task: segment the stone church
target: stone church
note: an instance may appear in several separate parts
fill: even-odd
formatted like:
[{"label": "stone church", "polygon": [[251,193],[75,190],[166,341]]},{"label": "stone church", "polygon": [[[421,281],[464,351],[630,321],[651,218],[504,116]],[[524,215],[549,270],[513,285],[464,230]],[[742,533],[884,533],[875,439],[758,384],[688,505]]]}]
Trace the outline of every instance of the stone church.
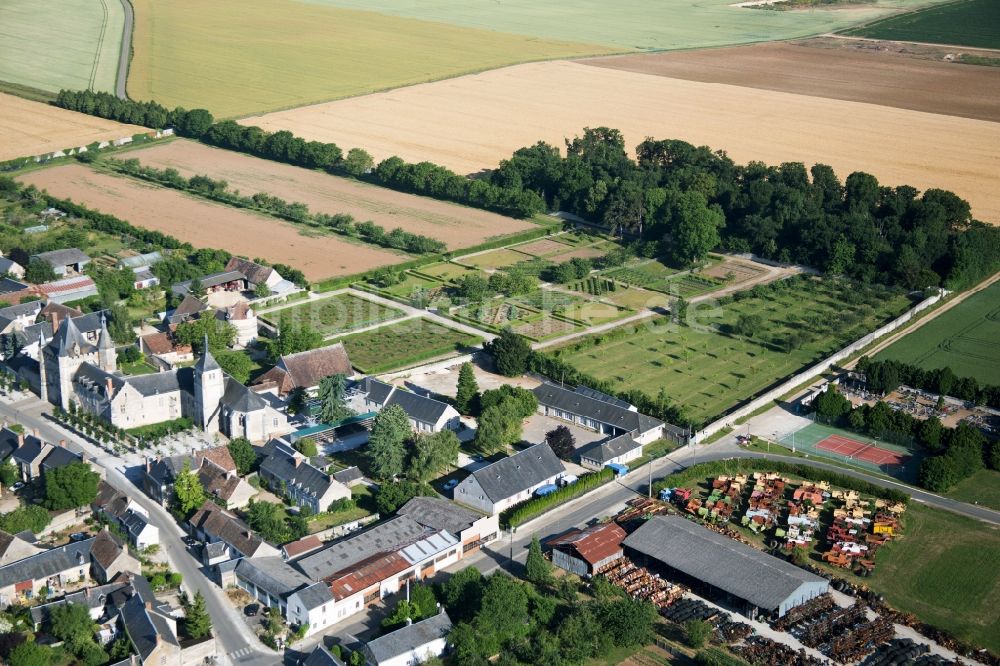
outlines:
[{"label": "stone church", "polygon": [[208,349],[206,340],[203,353],[194,366],[145,375],[126,376],[118,372],[116,350],[104,321],[96,343],[89,341],[79,330],[72,318],[66,317],[50,341],[40,340],[39,373],[41,399],[68,409],[71,402],[119,427],[127,429],[188,417],[205,432],[220,432],[229,437],[245,437],[253,441],[263,441],[289,430],[286,416],[272,407],[266,400],[224,372]]}]

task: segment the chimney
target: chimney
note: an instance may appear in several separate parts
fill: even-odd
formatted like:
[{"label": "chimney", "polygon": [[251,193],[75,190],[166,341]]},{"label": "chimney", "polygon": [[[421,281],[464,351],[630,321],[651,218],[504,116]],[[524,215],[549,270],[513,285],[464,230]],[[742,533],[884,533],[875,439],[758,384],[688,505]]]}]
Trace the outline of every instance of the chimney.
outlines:
[{"label": "chimney", "polygon": [[17,438],[19,445],[23,445],[24,443],[24,438],[25,436],[23,430],[17,433]]},{"label": "chimney", "polygon": [[64,440],[66,439],[62,439],[58,440],[58,446],[61,448],[65,448],[66,441]]},{"label": "chimney", "polygon": [[34,428],[32,431],[34,436],[37,438],[40,438],[40,434],[38,428]]},{"label": "chimney", "polygon": [[106,394],[109,398],[113,393],[113,382],[111,377],[106,377]]},{"label": "chimney", "polygon": [[59,326],[59,315],[57,310],[53,310],[50,314],[52,323],[52,327],[53,331],[57,331]]},{"label": "chimney", "polygon": [[[145,602],[145,608],[148,610],[152,610],[152,606],[151,601],[147,600]],[[159,636],[157,633],[157,641],[159,644]]]},{"label": "chimney", "polygon": [[150,459],[147,455],[145,458],[145,469],[147,473],[151,471],[151,461]]}]

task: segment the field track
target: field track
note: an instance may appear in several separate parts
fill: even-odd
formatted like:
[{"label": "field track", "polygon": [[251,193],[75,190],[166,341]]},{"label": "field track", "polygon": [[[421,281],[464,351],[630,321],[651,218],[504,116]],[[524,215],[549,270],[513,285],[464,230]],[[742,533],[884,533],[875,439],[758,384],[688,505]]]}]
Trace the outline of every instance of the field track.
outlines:
[{"label": "field track", "polygon": [[92,142],[130,136],[147,130],[142,127],[120,123],[66,110],[14,96],[0,93],[0,160],[32,156],[54,151],[86,145]]},{"label": "field track", "polygon": [[406,261],[407,257],[374,247],[350,243],[331,236],[313,237],[304,236],[291,224],[224,205],[193,198],[174,190],[153,186],[128,178],[98,173],[80,164],[66,164],[31,172],[19,177],[20,181],[48,190],[51,195],[70,199],[109,214],[115,215],[136,225],[170,234],[197,247],[221,248],[240,255],[265,258],[273,263],[285,263],[297,267],[311,280],[358,273],[380,266]]},{"label": "field track", "polygon": [[467,174],[494,167],[518,148],[543,140],[557,146],[586,127],[619,127],[632,147],[648,136],[679,139],[725,151],[737,162],[759,160],[774,164],[789,161],[831,164],[843,178],[856,169],[871,172],[884,184],[948,189],[971,201],[974,216],[991,223],[1000,223],[1000,191],[996,186],[996,173],[1000,172],[1000,123],[948,116],[847,101],[713,83],[703,83],[560,61],[522,65],[445,81],[245,119],[243,123],[271,130],[288,129],[309,139],[333,141],[343,146],[363,146],[379,160],[394,154],[411,161],[430,160]]},{"label": "field track", "polygon": [[883,47],[879,50],[832,45],[821,46],[818,39],[802,43],[776,43],[707,50],[670,52],[589,59],[582,62],[588,65],[709,83],[718,83],[857,102],[991,121],[1000,121],[1000,67],[972,66],[904,56]]},{"label": "field track", "polygon": [[230,186],[247,195],[262,192],[293,202],[306,203],[311,211],[331,214],[346,213],[361,221],[370,220],[389,230],[399,227],[408,232],[430,236],[446,243],[449,249],[469,247],[496,236],[524,231],[533,227],[532,223],[425,197],[403,193],[350,180],[183,140],[179,140],[130,153],[128,157],[138,158],[143,165],[161,168],[174,168],[184,176],[203,175],[226,180]]}]

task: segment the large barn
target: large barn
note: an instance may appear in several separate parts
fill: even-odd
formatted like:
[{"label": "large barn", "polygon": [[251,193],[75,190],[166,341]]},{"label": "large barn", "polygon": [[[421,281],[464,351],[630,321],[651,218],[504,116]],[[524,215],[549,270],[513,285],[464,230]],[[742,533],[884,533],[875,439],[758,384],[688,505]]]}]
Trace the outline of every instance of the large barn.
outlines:
[{"label": "large barn", "polygon": [[781,617],[792,608],[829,591],[829,582],[823,578],[678,516],[656,516],[622,541],[626,551],[636,562],[668,573],[671,578],[690,586],[695,590],[720,600],[752,617],[761,611]]}]

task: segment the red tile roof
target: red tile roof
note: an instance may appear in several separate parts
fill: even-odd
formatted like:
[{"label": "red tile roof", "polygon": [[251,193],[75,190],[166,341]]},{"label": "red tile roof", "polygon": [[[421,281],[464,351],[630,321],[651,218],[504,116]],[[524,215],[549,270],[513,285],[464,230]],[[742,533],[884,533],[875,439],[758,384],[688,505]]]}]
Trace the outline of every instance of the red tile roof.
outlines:
[{"label": "red tile roof", "polygon": [[286,556],[290,559],[294,558],[322,547],[322,541],[315,535],[309,535],[299,540],[285,544],[282,548],[285,552]]},{"label": "red tile roof", "polygon": [[592,565],[610,557],[621,550],[621,543],[626,536],[625,531],[615,523],[604,523],[581,530],[575,530],[551,542],[552,547],[563,547],[572,549],[583,559]]}]

